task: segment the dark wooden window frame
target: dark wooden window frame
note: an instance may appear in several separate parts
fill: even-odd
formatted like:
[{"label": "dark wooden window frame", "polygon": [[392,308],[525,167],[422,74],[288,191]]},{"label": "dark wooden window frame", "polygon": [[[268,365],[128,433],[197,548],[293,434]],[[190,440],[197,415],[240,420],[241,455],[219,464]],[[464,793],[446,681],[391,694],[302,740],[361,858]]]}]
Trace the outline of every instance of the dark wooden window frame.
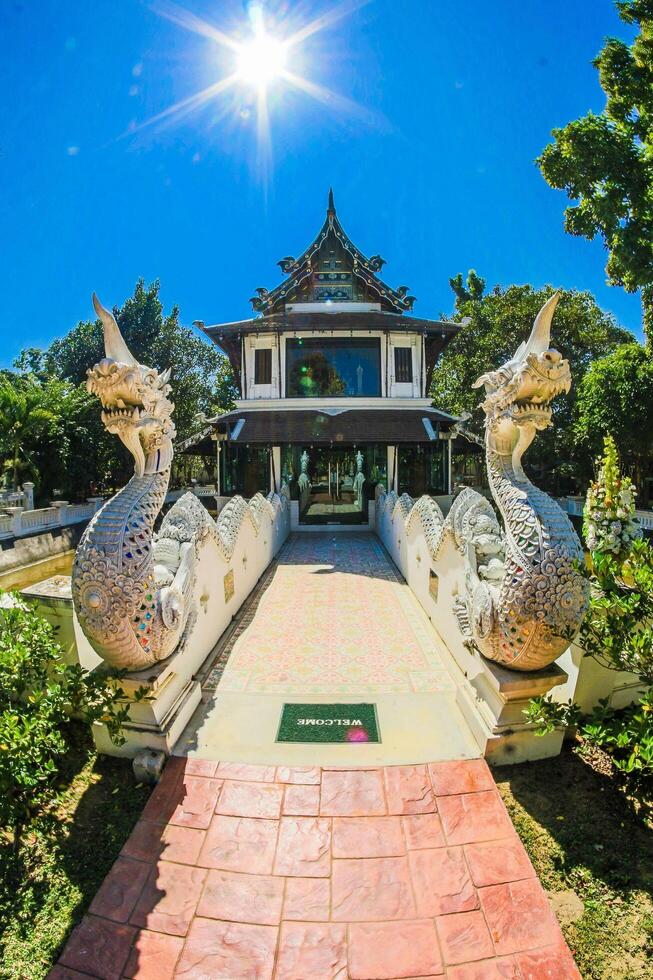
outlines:
[{"label": "dark wooden window frame", "polygon": [[395,377],[395,383],[413,383],[412,353],[412,347],[400,346],[394,346]]},{"label": "dark wooden window frame", "polygon": [[271,348],[257,348],[255,351],[255,385],[270,385],[272,382],[272,352]]}]

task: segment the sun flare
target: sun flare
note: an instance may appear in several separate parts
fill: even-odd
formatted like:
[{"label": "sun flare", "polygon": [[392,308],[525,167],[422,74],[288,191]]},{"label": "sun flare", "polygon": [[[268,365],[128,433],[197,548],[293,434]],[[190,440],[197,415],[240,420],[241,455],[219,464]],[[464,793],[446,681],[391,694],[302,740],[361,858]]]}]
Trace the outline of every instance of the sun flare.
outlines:
[{"label": "sun flare", "polygon": [[237,53],[237,75],[240,80],[258,89],[264,89],[272,82],[281,76],[286,66],[287,54],[287,45],[271,35],[260,33],[250,41],[240,46]]},{"label": "sun flare", "polygon": [[[198,110],[229,92],[239,89],[255,91],[256,128],[260,161],[264,164],[269,158],[271,145],[268,91],[273,85],[295,89],[342,114],[362,116],[361,108],[351,100],[298,74],[291,63],[290,55],[313,35],[327,29],[359,7],[366,5],[371,0],[342,0],[328,12],[300,26],[290,15],[272,21],[266,17],[260,0],[247,3],[247,22],[230,34],[178,5],[172,0],[154,0],[153,8],[159,15],[183,28],[206,38],[215,44],[228,58],[221,63],[226,71],[223,77],[163,110],[139,125],[130,128],[131,133],[156,124],[170,124]],[[248,111],[238,111],[241,119],[249,119]],[[227,63],[231,56],[231,72]]]}]

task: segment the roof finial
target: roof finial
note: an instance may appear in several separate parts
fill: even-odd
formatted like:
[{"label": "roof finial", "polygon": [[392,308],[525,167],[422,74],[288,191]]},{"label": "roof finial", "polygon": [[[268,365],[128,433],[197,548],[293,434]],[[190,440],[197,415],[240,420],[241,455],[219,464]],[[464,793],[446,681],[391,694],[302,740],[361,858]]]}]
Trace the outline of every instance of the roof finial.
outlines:
[{"label": "roof finial", "polygon": [[327,213],[331,213],[335,216],[335,208],[333,191],[332,187],[329,188],[328,205],[328,209]]}]

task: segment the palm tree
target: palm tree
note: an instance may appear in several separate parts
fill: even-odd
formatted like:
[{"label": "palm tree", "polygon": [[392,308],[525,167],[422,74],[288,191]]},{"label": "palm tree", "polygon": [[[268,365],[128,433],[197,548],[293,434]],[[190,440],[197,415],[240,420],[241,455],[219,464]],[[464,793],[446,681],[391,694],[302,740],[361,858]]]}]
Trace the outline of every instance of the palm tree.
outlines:
[{"label": "palm tree", "polygon": [[18,477],[21,457],[28,458],[30,449],[43,435],[48,425],[55,417],[47,406],[46,395],[42,387],[32,381],[14,376],[6,376],[0,379],[0,446],[9,458],[12,470],[14,489],[18,489]]}]

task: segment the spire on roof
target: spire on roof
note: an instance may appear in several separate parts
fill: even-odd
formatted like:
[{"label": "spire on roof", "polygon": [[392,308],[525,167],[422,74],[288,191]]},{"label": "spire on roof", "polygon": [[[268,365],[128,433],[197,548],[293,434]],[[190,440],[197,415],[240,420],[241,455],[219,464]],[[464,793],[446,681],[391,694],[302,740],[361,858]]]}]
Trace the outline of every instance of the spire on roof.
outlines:
[{"label": "spire on roof", "polygon": [[333,191],[332,187],[329,188],[328,203],[328,208],[327,213],[335,215],[335,208]]}]

